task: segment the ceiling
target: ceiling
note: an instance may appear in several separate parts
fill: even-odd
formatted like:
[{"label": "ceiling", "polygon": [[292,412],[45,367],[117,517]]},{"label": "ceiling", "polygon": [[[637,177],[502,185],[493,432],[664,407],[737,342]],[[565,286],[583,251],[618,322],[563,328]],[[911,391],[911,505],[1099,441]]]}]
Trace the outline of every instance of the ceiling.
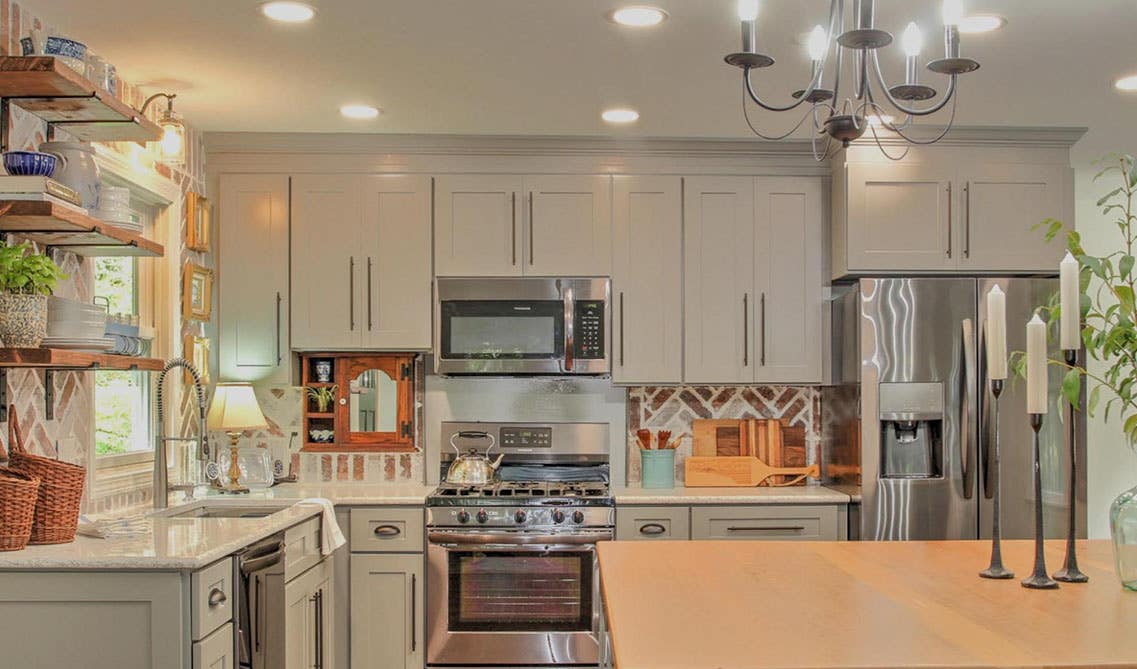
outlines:
[{"label": "ceiling", "polygon": [[[657,28],[633,29],[611,24],[603,15],[613,7],[645,0],[314,0],[319,14],[307,25],[282,25],[260,17],[257,0],[31,0],[31,9],[62,30],[96,47],[128,80],[178,92],[177,108],[198,128],[211,131],[347,132],[675,137],[746,137],[738,71],[722,63],[722,55],[738,48],[739,32],[733,0],[656,0],[671,19]],[[1132,39],[1137,30],[1137,4],[1130,0],[964,0],[968,10],[1000,13],[1009,19],[1008,27],[992,34],[963,36],[963,52],[982,61],[983,69],[963,79],[957,122],[970,125],[1087,125],[1099,130],[1129,129],[1137,94],[1119,95],[1110,86],[1115,77],[1137,71]],[[778,65],[753,77],[764,96],[781,103],[808,75],[803,43],[804,34],[827,12],[828,0],[763,0],[758,32],[760,48],[779,59]],[[878,25],[897,34],[911,18],[925,28],[927,55],[940,52],[939,0],[878,0]],[[639,123],[618,129],[599,120],[601,109],[629,105],[642,113]],[[374,104],[385,111],[376,121],[342,119],[337,108],[348,102]],[[759,115],[770,132],[788,129],[798,119],[788,114]],[[893,82],[899,77],[900,53],[892,46],[883,55]],[[924,83],[938,84],[938,76],[925,73]]]}]

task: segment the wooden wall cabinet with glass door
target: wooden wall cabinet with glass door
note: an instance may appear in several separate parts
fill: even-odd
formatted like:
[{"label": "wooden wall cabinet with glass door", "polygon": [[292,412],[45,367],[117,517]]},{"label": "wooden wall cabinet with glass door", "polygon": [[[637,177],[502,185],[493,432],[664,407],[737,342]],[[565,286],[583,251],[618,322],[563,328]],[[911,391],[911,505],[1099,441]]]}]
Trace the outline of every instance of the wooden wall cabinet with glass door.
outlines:
[{"label": "wooden wall cabinet with glass door", "polygon": [[[301,360],[303,383],[305,390],[304,405],[305,451],[383,451],[406,452],[415,450],[414,407],[414,387],[416,356],[412,354],[356,354],[340,353],[305,353]],[[331,392],[330,405],[321,407],[313,392]]]}]

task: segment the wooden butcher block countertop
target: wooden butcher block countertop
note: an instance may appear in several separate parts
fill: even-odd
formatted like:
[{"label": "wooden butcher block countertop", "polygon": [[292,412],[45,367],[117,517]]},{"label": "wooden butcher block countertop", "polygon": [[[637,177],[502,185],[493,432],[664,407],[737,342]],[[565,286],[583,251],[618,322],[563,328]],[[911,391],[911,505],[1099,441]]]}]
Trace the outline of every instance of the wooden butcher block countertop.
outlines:
[{"label": "wooden butcher block countertop", "polygon": [[[743,669],[936,667],[941,668],[1010,667],[1137,667],[1137,593],[1123,591],[1115,575],[1109,541],[1079,542],[1079,563],[1092,580],[1085,585],[1063,584],[1059,590],[1035,591],[1022,588],[1018,581],[1032,570],[1033,542],[1004,541],[1005,564],[1017,573],[1016,580],[994,581],[976,577],[989,563],[990,542],[671,542],[602,542],[599,546],[600,570],[616,669]],[[1047,542],[1047,561],[1051,573],[1061,567],[1064,542]]]}]

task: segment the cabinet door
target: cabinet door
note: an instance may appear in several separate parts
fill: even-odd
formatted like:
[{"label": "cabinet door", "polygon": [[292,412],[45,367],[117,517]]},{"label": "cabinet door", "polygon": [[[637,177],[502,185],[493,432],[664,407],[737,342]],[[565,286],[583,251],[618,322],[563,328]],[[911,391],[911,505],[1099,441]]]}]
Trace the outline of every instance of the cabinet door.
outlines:
[{"label": "cabinet door", "polygon": [[521,212],[524,187],[521,176],[479,175],[438,176],[435,183],[434,261],[436,276],[516,276],[522,273]]},{"label": "cabinet door", "polygon": [[192,669],[236,669],[236,663],[233,624],[227,623],[204,639],[193,644],[192,651]]},{"label": "cabinet door", "polygon": [[220,180],[219,244],[218,251],[221,275],[220,288],[220,372],[222,381],[263,381],[284,384],[289,383],[288,299],[289,177],[275,175],[221,175]]},{"label": "cabinet door", "polygon": [[611,265],[611,177],[605,176],[555,176],[526,177],[527,201],[524,274],[537,276],[608,276]]},{"label": "cabinet door", "polygon": [[682,181],[677,177],[646,177],[618,176],[613,178],[613,257],[612,268],[614,311],[613,382],[629,384],[676,383],[682,381]]},{"label": "cabinet door", "polygon": [[1072,220],[1070,198],[1066,195],[1073,192],[1071,169],[1059,165],[991,164],[969,167],[961,173],[962,189],[962,222],[957,227],[962,255],[960,267],[969,270],[991,272],[1055,272],[1064,251],[1064,238],[1060,237],[1051,242],[1045,241],[1043,229],[1032,229],[1045,218],[1056,218],[1068,222]]},{"label": "cabinet door", "polygon": [[839,524],[840,514],[837,505],[811,506],[751,506],[691,507],[691,538],[695,540],[811,540],[834,541],[841,539]]},{"label": "cabinet door", "polygon": [[334,570],[331,559],[327,559],[286,584],[285,589],[285,669],[328,669],[335,666],[334,657]]},{"label": "cabinet door", "polygon": [[432,280],[431,273],[431,178],[420,176],[375,175],[363,177],[363,227],[361,233],[364,277],[360,326],[364,334],[363,346],[370,349],[429,349],[431,345]]},{"label": "cabinet door", "polygon": [[362,251],[360,235],[362,212],[360,177],[345,175],[307,175],[292,178],[292,209],[291,282],[293,299],[291,317],[293,347],[300,349],[359,348],[366,324],[360,311],[361,279],[366,261],[366,253]]},{"label": "cabinet door", "polygon": [[684,218],[684,248],[685,294],[684,313],[685,344],[684,381],[691,383],[739,383],[753,380],[755,359],[750,344],[755,311],[753,263],[754,179],[746,177],[701,177],[685,179]]},{"label": "cabinet door", "polygon": [[773,383],[820,383],[822,379],[823,336],[822,329],[823,288],[822,251],[823,201],[821,179],[804,177],[757,178],[755,189],[755,274],[758,302],[753,349],[756,353],[755,381]]},{"label": "cabinet door", "polygon": [[961,250],[954,248],[952,230],[952,176],[951,169],[913,163],[867,164],[851,163],[847,170],[847,258],[849,270],[854,272],[939,271],[955,269]]},{"label": "cabinet door", "polygon": [[420,669],[423,665],[422,605],[423,589],[423,554],[399,555],[373,555],[351,554],[351,665],[352,669]]}]

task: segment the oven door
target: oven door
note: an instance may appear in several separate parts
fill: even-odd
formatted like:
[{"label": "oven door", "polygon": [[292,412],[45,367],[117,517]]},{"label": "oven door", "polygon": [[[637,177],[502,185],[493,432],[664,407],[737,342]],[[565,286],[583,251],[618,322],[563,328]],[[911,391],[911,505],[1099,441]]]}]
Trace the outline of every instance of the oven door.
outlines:
[{"label": "oven door", "polygon": [[611,530],[585,530],[562,534],[535,533],[524,531],[492,531],[472,532],[431,530],[428,534],[427,663],[431,665],[529,665],[570,665],[597,666],[599,659],[600,600],[595,542],[614,538]]}]

